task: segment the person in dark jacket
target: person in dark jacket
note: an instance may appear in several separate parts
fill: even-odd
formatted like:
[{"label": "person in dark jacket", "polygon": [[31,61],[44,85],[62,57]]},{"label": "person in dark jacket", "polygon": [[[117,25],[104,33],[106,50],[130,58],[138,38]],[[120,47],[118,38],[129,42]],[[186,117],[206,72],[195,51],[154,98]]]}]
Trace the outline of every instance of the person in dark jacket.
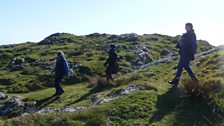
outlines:
[{"label": "person in dark jacket", "polygon": [[67,60],[66,60],[63,52],[62,51],[58,51],[57,53],[57,57],[55,58],[56,62],[55,68],[53,69],[52,73],[55,73],[55,79],[54,81],[56,92],[53,96],[57,96],[63,94],[64,92],[63,87],[62,89],[60,82],[61,84],[61,81],[64,76],[69,77],[69,68]]},{"label": "person in dark jacket", "polygon": [[104,66],[107,66],[105,73],[106,71],[106,78],[107,82],[110,80],[114,81],[113,77],[112,79],[112,74],[116,74],[118,70],[118,66],[117,62],[118,60],[118,56],[115,49],[115,45],[110,45],[109,57],[105,63],[104,62]]},{"label": "person in dark jacket", "polygon": [[189,64],[191,63],[189,62],[194,60],[194,55],[196,52],[197,47],[196,40],[196,36],[194,32],[193,25],[190,23],[186,23],[185,26],[185,28],[187,32],[182,35],[180,40],[176,47],[179,48],[179,53],[180,57],[178,67],[175,78],[174,79],[169,81],[168,83],[177,86],[178,84],[182,73],[182,69],[185,68],[185,69],[188,73],[192,80],[197,80],[195,75],[192,71]]}]

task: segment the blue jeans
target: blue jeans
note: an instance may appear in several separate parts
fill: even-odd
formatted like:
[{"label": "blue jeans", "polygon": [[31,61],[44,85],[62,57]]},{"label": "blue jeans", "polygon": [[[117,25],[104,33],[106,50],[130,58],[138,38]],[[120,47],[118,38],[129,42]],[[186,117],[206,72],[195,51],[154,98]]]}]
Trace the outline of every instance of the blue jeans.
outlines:
[{"label": "blue jeans", "polygon": [[178,66],[178,70],[177,70],[175,78],[179,79],[181,76],[183,68],[185,68],[185,69],[190,77],[191,77],[192,80],[196,79],[196,77],[194,73],[192,71],[189,64],[190,64],[190,60],[181,56],[180,57]]}]

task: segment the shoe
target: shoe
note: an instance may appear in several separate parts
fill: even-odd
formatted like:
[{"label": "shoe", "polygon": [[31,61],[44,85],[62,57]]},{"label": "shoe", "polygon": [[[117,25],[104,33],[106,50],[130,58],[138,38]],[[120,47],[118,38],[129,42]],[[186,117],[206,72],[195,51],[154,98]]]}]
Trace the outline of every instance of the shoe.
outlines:
[{"label": "shoe", "polygon": [[59,93],[58,94],[58,95],[62,95],[65,91],[63,90]]},{"label": "shoe", "polygon": [[172,85],[177,86],[179,82],[179,79],[175,79],[177,78],[174,79],[167,82]]}]

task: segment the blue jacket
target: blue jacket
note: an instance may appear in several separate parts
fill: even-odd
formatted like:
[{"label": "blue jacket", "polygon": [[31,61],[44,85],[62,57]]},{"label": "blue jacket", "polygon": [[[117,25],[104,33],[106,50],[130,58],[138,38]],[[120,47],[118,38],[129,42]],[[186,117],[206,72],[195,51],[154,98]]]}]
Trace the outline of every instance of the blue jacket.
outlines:
[{"label": "blue jacket", "polygon": [[183,58],[190,60],[194,60],[194,54],[196,53],[197,47],[196,40],[196,36],[194,32],[192,31],[193,32],[188,32],[183,34],[181,37],[181,39],[177,46],[179,49],[179,55]]},{"label": "blue jacket", "polygon": [[67,60],[63,57],[57,57],[56,60],[56,65],[53,71],[51,72],[55,72],[55,75],[58,76],[64,76],[64,75],[68,77],[70,72],[69,73],[69,68]]}]

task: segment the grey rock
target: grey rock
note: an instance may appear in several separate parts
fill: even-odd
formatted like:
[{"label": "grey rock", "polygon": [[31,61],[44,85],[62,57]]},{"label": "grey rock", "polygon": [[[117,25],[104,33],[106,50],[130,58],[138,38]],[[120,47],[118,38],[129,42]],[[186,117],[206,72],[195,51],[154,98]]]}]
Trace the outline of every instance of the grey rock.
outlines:
[{"label": "grey rock", "polygon": [[2,92],[0,92],[0,99],[2,100],[7,98],[6,93]]},{"label": "grey rock", "polygon": [[147,40],[152,41],[158,41],[159,39],[155,37],[149,37],[151,38],[147,38]]},{"label": "grey rock", "polygon": [[31,63],[36,61],[37,60],[29,57],[27,57],[23,59],[25,60],[25,61],[29,63]]},{"label": "grey rock", "polygon": [[100,97],[96,95],[95,97],[95,95],[91,97],[91,101],[94,102],[96,102],[99,98]]},{"label": "grey rock", "polygon": [[11,67],[10,71],[18,71],[23,70],[24,67],[21,65],[15,65]]}]

